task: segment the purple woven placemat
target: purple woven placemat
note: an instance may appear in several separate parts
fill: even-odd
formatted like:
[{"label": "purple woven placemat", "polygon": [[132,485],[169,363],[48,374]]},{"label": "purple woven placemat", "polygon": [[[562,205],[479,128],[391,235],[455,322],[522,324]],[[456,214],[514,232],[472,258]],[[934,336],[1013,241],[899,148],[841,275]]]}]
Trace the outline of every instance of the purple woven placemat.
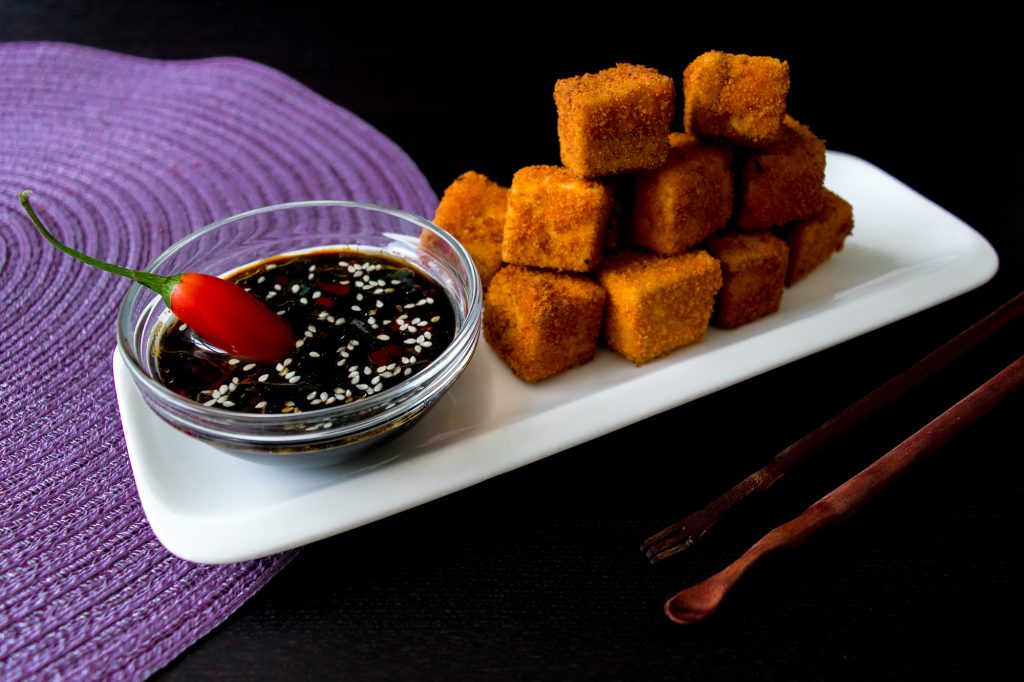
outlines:
[{"label": "purple woven placemat", "polygon": [[368,124],[269,67],[233,58],[170,62],[141,59],[67,44],[0,43],[0,481],[0,678],[141,679],[158,670],[229,615],[289,561],[292,553],[225,567],[194,564],[171,555],[152,534],[140,505],[122,435],[110,371],[116,311],[128,282],[77,263],[46,244],[27,221],[16,199],[20,189],[33,189],[33,204],[59,238],[96,257],[139,269],[183,235],[218,218],[261,205],[310,198],[356,199],[397,206],[424,216],[436,207],[436,195],[407,155]]}]

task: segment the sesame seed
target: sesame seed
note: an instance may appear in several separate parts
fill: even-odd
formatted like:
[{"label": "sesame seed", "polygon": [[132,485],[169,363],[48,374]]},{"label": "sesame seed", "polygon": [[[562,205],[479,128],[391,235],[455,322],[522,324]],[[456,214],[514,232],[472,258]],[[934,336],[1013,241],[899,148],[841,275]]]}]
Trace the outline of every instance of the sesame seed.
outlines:
[{"label": "sesame seed", "polygon": [[286,366],[290,365],[292,362],[292,358],[288,357],[290,358],[286,358],[283,362],[283,365]]},{"label": "sesame seed", "polygon": [[272,298],[276,295],[276,291],[269,291],[265,297],[265,300],[268,300]]},{"label": "sesame seed", "polygon": [[278,266],[274,263],[271,263],[266,265],[266,270],[271,270],[276,268]]},{"label": "sesame seed", "polygon": [[231,401],[224,401],[222,406],[227,407],[231,407],[235,406],[235,403]]},{"label": "sesame seed", "polygon": [[275,284],[274,286],[274,290],[277,291],[282,291],[282,286],[279,284]]},{"label": "sesame seed", "polygon": [[306,397],[307,400],[311,400],[315,398],[317,394],[316,391],[311,391]]},{"label": "sesame seed", "polygon": [[239,363],[239,359],[235,358],[231,358],[228,362],[228,364],[233,366],[238,364]]},{"label": "sesame seed", "polygon": [[293,371],[288,371],[284,376],[285,379],[289,379],[294,376],[297,374]]},{"label": "sesame seed", "polygon": [[304,344],[304,339],[300,339],[295,342],[295,348],[297,349],[301,348]]},{"label": "sesame seed", "polygon": [[311,351],[309,354],[310,357],[315,358],[319,358],[320,356],[320,354],[319,353],[315,351]]},{"label": "sesame seed", "polygon": [[290,377],[288,380],[289,383],[296,383],[302,378],[298,375],[297,375]]},{"label": "sesame seed", "polygon": [[276,314],[280,316],[282,316],[287,312],[284,310],[278,310]]},{"label": "sesame seed", "polygon": [[361,307],[357,305],[352,305],[350,309],[357,312],[361,311]]},{"label": "sesame seed", "polygon": [[179,324],[178,330],[182,332],[186,331],[187,327],[187,324],[183,323],[180,326]]},{"label": "sesame seed", "polygon": [[262,409],[266,407],[267,406],[267,402],[265,401],[261,401],[254,406],[257,409]]},{"label": "sesame seed", "polygon": [[315,300],[316,299],[320,298],[322,294],[320,291],[314,291],[311,296],[311,298]]},{"label": "sesame seed", "polygon": [[255,368],[256,364],[254,363],[248,363],[242,367],[243,371],[249,371]]},{"label": "sesame seed", "polygon": [[299,289],[301,288],[299,284],[293,284],[291,288],[291,292],[293,293],[297,293],[301,290]]},{"label": "sesame seed", "polygon": [[265,373],[258,377],[258,381],[262,382],[266,382],[269,378],[269,374]]},{"label": "sesame seed", "polygon": [[264,283],[266,279],[264,275],[263,277],[262,275],[257,279],[257,283]]},{"label": "sesame seed", "polygon": [[381,334],[376,337],[379,340],[386,341],[390,339],[391,338],[387,335],[385,334]]},{"label": "sesame seed", "polygon": [[203,403],[204,406],[212,406],[216,404],[217,400],[216,399],[212,399]]},{"label": "sesame seed", "polygon": [[303,297],[299,299],[299,302],[304,305],[308,304],[308,299],[304,297]]}]

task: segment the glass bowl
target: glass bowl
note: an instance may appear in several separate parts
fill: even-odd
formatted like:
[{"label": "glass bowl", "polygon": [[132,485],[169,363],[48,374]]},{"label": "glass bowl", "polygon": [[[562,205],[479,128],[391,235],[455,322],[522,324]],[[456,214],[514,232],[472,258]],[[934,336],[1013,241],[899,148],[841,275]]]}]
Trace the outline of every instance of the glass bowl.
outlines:
[{"label": "glass bowl", "polygon": [[[223,276],[246,266],[281,254],[324,249],[355,249],[400,260],[434,280],[447,295],[455,314],[454,335],[450,345],[423,369],[395,385],[352,402],[281,414],[248,413],[204,404],[169,390],[158,378],[153,347],[162,329],[176,322],[158,295],[136,283],[130,287],[121,305],[117,323],[119,349],[134,382],[148,406],[170,425],[227,453],[260,463],[315,467],[340,462],[404,431],[426,414],[466,368],[476,349],[481,329],[482,287],[472,259],[462,245],[444,230],[422,218],[398,209],[351,201],[316,200],[275,205],[248,211],[203,227],[170,247],[149,265],[148,271],[168,275],[189,272],[201,272]],[[339,369],[340,381],[345,380],[345,370]]]}]

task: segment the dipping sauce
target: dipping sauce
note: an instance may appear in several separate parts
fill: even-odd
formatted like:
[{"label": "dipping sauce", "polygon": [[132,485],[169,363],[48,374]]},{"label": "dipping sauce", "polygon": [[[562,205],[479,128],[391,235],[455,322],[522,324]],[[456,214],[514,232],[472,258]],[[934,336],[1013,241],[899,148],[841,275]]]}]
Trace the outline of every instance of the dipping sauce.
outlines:
[{"label": "dipping sauce", "polygon": [[227,277],[263,301],[290,324],[297,338],[295,351],[275,366],[228,356],[207,346],[186,326],[172,317],[154,343],[155,374],[164,385],[181,395],[204,405],[251,413],[294,413],[354,402],[392,387],[419,372],[437,358],[452,341],[455,331],[455,312],[442,288],[425,274],[394,258],[352,248],[276,256],[247,267]]}]

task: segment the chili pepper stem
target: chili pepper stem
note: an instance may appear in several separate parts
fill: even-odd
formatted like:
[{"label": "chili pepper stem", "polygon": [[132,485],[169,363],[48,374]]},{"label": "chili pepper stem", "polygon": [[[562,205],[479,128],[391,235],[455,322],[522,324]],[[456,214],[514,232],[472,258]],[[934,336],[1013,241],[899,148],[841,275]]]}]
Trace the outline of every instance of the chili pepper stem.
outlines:
[{"label": "chili pepper stem", "polygon": [[48,242],[65,253],[87,264],[108,272],[129,278],[138,283],[151,289],[160,295],[169,308],[171,304],[171,294],[182,278],[182,275],[166,276],[135,270],[98,260],[74,249],[64,244],[51,234],[41,221],[31,205],[29,198],[30,190],[25,190],[19,193],[20,203],[37,229]]}]

